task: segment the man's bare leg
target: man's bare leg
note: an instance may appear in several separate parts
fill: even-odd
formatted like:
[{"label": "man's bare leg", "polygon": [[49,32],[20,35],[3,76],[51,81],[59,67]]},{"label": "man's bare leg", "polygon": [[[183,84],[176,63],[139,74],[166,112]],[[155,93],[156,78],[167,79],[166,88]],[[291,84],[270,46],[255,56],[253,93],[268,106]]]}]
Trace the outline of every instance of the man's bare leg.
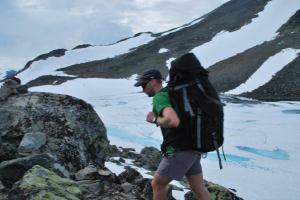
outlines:
[{"label": "man's bare leg", "polygon": [[195,194],[199,200],[210,200],[209,194],[208,193],[204,186],[203,180],[203,176],[201,172],[200,174],[192,175],[187,177],[187,179],[191,188],[191,189]]},{"label": "man's bare leg", "polygon": [[153,200],[167,200],[166,188],[168,184],[170,181],[167,177],[161,176],[157,173],[155,173],[154,177],[151,183],[153,191]]}]

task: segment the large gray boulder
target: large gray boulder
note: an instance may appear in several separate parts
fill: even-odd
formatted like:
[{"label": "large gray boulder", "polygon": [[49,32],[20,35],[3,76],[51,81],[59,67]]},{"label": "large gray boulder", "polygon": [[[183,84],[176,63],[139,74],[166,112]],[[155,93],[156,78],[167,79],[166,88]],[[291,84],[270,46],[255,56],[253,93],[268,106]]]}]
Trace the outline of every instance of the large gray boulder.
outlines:
[{"label": "large gray boulder", "polygon": [[[106,155],[109,148],[109,142],[107,138],[105,126],[91,105],[77,98],[65,95],[31,92],[30,93],[14,95],[9,97],[6,101],[2,101],[0,105],[0,162],[17,158],[27,155],[49,153],[57,157],[59,163],[66,167],[71,172],[75,172],[83,168],[92,162],[98,166],[103,166]],[[35,138],[41,138],[39,143]]]}]

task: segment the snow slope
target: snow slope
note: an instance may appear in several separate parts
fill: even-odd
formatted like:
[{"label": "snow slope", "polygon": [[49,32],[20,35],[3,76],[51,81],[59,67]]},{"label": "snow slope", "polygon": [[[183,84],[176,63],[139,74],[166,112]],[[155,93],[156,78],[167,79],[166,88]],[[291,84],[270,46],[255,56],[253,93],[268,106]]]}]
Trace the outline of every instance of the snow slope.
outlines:
[{"label": "snow slope", "polygon": [[[230,188],[235,188],[240,196],[246,199],[257,200],[286,199],[293,199],[300,194],[298,187],[300,180],[293,177],[299,177],[300,171],[298,167],[300,156],[299,142],[298,138],[300,127],[299,123],[300,107],[300,102],[280,102],[276,103],[248,103],[238,104],[228,103],[225,107],[225,143],[224,147],[226,155],[227,161],[223,161],[224,169],[219,171],[216,153],[209,153],[207,158],[202,160],[204,175],[207,180],[215,182]],[[94,108],[106,126],[108,131],[107,133],[111,144],[124,147],[133,147],[138,151],[145,146],[154,146],[158,148],[162,140],[160,129],[152,124],[148,124],[145,120],[146,115],[152,108],[151,99],[141,92],[140,88],[133,87],[135,76],[128,79],[77,79],[69,81],[57,86],[43,86],[31,88],[30,91],[35,91],[59,93],[71,95],[82,99],[93,105]],[[182,194],[177,192],[177,199],[183,199]],[[285,183],[284,192],[281,191],[282,181]]]},{"label": "snow slope", "polygon": [[300,51],[300,50],[292,49],[288,48],[290,49],[283,49],[282,51],[271,57],[266,61],[261,66],[247,81],[236,88],[225,93],[232,94],[240,94],[244,92],[249,92],[265,84],[271,80],[274,75],[290,62],[294,60],[298,55],[297,55]]},{"label": "snow slope", "polygon": [[62,72],[55,70],[62,68],[72,65],[96,60],[100,60],[113,57],[122,54],[129,52],[133,48],[149,42],[155,38],[148,34],[147,32],[136,37],[117,43],[113,45],[101,46],[96,46],[80,49],[70,51],[66,51],[65,55],[61,57],[51,57],[46,60],[42,60],[34,62],[30,67],[16,76],[21,79],[24,84],[39,77],[43,75],[52,75],[69,76]]},{"label": "snow slope", "polygon": [[270,40],[277,36],[277,31],[296,11],[300,9],[300,0],[288,0],[288,4],[286,0],[273,0],[268,3],[262,12],[258,13],[258,17],[253,19],[251,23],[234,32],[222,32],[215,36],[211,41],[193,49],[192,52],[195,53],[200,60],[202,65],[207,68],[217,62],[233,56],[246,50],[257,45]]}]

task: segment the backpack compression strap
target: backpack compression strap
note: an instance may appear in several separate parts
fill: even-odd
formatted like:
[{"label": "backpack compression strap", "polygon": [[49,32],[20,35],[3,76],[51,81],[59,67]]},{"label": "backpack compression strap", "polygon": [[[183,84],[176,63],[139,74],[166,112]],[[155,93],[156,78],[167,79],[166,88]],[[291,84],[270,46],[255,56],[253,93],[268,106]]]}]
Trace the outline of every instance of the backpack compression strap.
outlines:
[{"label": "backpack compression strap", "polygon": [[175,91],[180,89],[189,87],[193,85],[197,84],[198,87],[201,91],[205,97],[216,104],[223,105],[220,101],[216,99],[209,96],[206,92],[202,85],[199,81],[195,81],[195,82],[187,84],[184,84],[176,86],[173,87]]},{"label": "backpack compression strap", "polygon": [[194,113],[189,100],[187,94],[186,87],[184,87],[183,89],[182,87],[183,99],[185,112],[189,112],[191,117],[194,117]]},{"label": "backpack compression strap", "polygon": [[[217,134],[215,132],[211,135],[213,135],[213,142],[215,149],[217,152],[217,153],[219,164],[220,169],[222,169],[223,168],[220,155],[217,143],[215,136]],[[224,156],[224,153],[223,154]]]}]

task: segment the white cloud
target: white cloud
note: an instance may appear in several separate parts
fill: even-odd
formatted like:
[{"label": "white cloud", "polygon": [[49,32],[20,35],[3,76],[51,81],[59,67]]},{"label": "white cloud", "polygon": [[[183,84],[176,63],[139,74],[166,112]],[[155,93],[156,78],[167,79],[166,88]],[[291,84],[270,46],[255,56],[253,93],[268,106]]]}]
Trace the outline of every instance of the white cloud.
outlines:
[{"label": "white cloud", "polygon": [[150,31],[155,33],[165,31],[182,25],[202,16],[228,0],[209,0],[211,1],[203,0],[155,0],[151,1],[143,0],[135,0],[133,6],[134,4],[135,9],[124,12],[123,15],[124,16],[121,22],[132,29],[134,33],[141,32]]},{"label": "white cloud", "polygon": [[136,33],[148,31],[155,32],[165,31],[172,28],[180,26],[197,18],[221,4],[223,0],[150,0],[152,1],[140,0],[127,1],[119,0],[102,1],[96,0],[9,0],[0,1],[0,22],[1,26],[0,35],[0,54],[3,59],[0,60],[0,68],[19,68],[24,66],[26,62],[42,54],[58,48],[64,48],[69,49],[81,44],[87,43],[96,45],[113,43],[126,37],[129,37]]},{"label": "white cloud", "polygon": [[22,9],[25,8],[36,8],[41,6],[43,2],[44,1],[36,0],[14,0],[12,1],[14,5]]}]

